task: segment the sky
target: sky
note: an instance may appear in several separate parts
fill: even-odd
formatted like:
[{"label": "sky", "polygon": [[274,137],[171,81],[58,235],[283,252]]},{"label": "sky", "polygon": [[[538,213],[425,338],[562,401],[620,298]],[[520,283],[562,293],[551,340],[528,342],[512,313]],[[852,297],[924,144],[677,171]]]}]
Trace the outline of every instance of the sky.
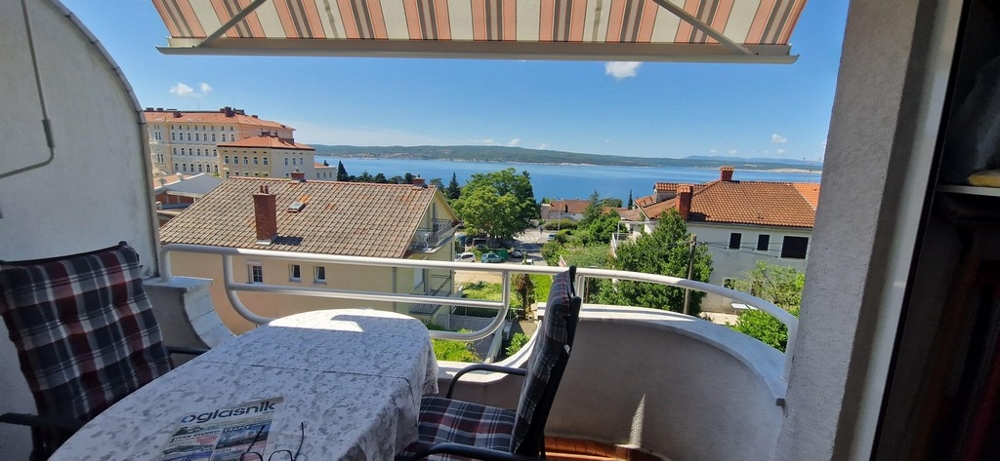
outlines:
[{"label": "sky", "polygon": [[300,57],[163,56],[154,47],[166,45],[167,31],[151,2],[131,0],[62,0],[104,46],[123,70],[142,106],[206,111],[229,105],[296,128],[295,141],[310,144],[381,145],[497,145],[608,155],[679,158],[694,155],[820,160],[825,149],[846,18],[847,2],[814,0],[807,3],[790,42],[798,60],[794,64],[616,63],[610,62]]}]

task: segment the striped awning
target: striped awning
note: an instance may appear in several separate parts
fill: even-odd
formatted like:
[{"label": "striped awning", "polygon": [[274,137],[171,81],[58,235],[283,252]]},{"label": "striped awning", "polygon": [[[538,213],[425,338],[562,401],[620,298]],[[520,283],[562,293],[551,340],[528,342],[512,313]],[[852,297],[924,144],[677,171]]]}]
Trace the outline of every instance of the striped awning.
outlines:
[{"label": "striped awning", "polygon": [[152,0],[169,31],[168,46],[159,49],[168,54],[300,55],[538,59],[794,63],[788,42],[806,0]]}]

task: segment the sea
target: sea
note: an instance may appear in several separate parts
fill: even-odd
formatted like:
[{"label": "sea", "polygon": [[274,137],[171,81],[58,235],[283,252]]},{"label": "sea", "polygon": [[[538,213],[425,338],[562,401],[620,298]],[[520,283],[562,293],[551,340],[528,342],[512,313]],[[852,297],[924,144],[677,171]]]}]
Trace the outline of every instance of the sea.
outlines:
[{"label": "sea", "polygon": [[[526,170],[530,176],[535,197],[539,200],[544,197],[552,199],[586,199],[596,190],[602,198],[619,198],[626,203],[630,193],[635,198],[652,194],[655,182],[703,183],[719,178],[719,169],[671,167],[598,166],[534,164],[487,162],[461,162],[437,160],[366,159],[316,156],[314,161],[321,163],[325,160],[333,167],[341,160],[348,174],[357,176],[366,171],[372,175],[383,173],[387,178],[408,173],[428,179],[440,178],[446,187],[454,173],[461,186],[475,173],[488,173],[513,167],[518,173]],[[733,180],[791,182],[820,182],[820,172],[753,171],[736,169]]]}]

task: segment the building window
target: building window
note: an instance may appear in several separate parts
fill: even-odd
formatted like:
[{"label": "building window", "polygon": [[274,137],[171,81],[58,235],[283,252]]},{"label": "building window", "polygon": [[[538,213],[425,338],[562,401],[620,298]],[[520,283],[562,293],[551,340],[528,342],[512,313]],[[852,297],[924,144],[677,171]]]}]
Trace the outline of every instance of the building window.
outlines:
[{"label": "building window", "polygon": [[191,141],[191,134],[189,133],[187,133],[187,141]]},{"label": "building window", "polygon": [[249,283],[263,283],[263,273],[262,266],[258,263],[248,263],[248,275]]},{"label": "building window", "polygon": [[730,238],[729,245],[729,249],[739,249],[741,242],[741,233],[731,233]]},{"label": "building window", "polygon": [[218,174],[218,168],[217,164],[215,165],[213,165],[214,173]]},{"label": "building window", "polygon": [[197,169],[199,173],[203,172],[203,166],[202,164],[198,164],[197,167]]},{"label": "building window", "polygon": [[182,164],[182,168],[184,172],[187,172],[187,164]]},{"label": "building window", "polygon": [[177,163],[174,163],[174,169],[175,173],[177,171],[179,167]]},{"label": "building window", "polygon": [[758,236],[757,249],[759,251],[768,251],[769,247],[769,235],[765,234],[761,234]]},{"label": "building window", "polygon": [[262,160],[263,165],[267,166],[268,164],[268,159],[267,157],[263,157]]},{"label": "building window", "polygon": [[782,245],[781,256],[783,258],[805,259],[806,257],[808,245],[808,237],[798,237],[784,236]]},{"label": "building window", "polygon": [[257,157],[253,157],[253,165],[259,165],[259,158]]},{"label": "building window", "polygon": [[249,160],[248,157],[243,157],[243,163],[244,165],[248,165],[249,164]]},{"label": "building window", "polygon": [[181,155],[186,155],[186,150],[185,148],[181,148]]},{"label": "building window", "polygon": [[172,151],[173,155],[177,155],[177,148],[172,148]]},{"label": "building window", "polygon": [[235,141],[235,137],[232,133],[230,136],[230,140],[231,142]]},{"label": "building window", "polygon": [[213,149],[213,157],[217,157],[217,150],[215,149]]},{"label": "building window", "polygon": [[297,282],[301,281],[301,269],[300,265],[296,264],[292,264],[288,267],[290,268],[290,273],[289,277],[290,281],[294,281]]},{"label": "building window", "polygon": [[175,138],[175,133],[171,133],[171,140],[173,141],[177,140]]},{"label": "building window", "polygon": [[195,141],[200,141],[200,138],[198,133],[195,133]]},{"label": "building window", "polygon": [[201,148],[197,149],[197,156],[201,156],[201,149],[199,149]]},{"label": "building window", "polygon": [[[213,132],[211,136],[211,141],[214,142],[216,141],[216,136]],[[213,129],[214,131],[214,126]]]},{"label": "building window", "polygon": [[325,268],[324,266],[314,266],[314,283],[326,283],[326,279]]},{"label": "building window", "polygon": [[224,156],[224,164],[229,164],[229,156]]},{"label": "building window", "polygon": [[228,171],[226,171],[225,176],[227,178],[231,177],[230,176],[230,172]]},{"label": "building window", "polygon": [[284,161],[285,166],[288,166],[289,164],[289,159],[287,158],[285,158]]}]

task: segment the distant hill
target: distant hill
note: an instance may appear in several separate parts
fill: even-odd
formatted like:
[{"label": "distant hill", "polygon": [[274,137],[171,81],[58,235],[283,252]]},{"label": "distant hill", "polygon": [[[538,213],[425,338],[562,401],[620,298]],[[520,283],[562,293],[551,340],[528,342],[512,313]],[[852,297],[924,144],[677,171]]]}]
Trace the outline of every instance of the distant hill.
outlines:
[{"label": "distant hill", "polygon": [[[789,159],[782,159],[758,158],[740,158],[741,161],[748,162],[765,162],[770,163],[777,162],[789,165],[797,165],[803,167],[816,166],[818,162],[816,161]],[[730,157],[720,156],[710,156],[697,155],[684,157],[682,159],[697,160],[727,161]]]},{"label": "distant hill", "polygon": [[610,166],[669,167],[691,167],[716,168],[720,166],[729,165],[742,170],[801,169],[811,167],[818,171],[822,166],[795,160],[761,159],[744,159],[717,157],[705,158],[696,157],[679,158],[651,158],[588,154],[560,151],[501,146],[355,146],[311,144],[316,150],[316,155],[345,158],[367,158],[421,160],[441,160],[477,162],[517,163],[540,164],[580,164]]}]

